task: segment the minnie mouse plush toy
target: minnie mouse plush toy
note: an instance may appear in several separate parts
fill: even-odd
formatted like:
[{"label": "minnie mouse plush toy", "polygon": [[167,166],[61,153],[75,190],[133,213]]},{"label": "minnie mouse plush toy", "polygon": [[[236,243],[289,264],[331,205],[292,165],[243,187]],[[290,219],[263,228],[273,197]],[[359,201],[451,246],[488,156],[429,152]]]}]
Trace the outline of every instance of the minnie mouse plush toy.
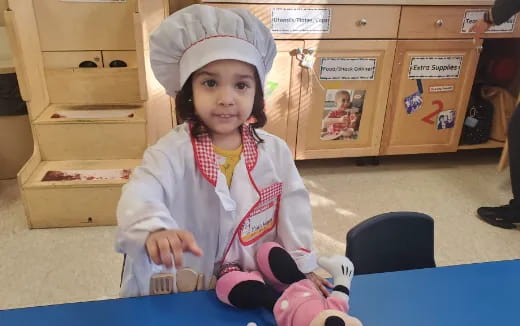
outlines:
[{"label": "minnie mouse plush toy", "polygon": [[216,291],[218,298],[223,302],[239,308],[256,308],[263,307],[273,312],[278,326],[358,326],[363,324],[357,319],[348,315],[349,290],[354,271],[353,263],[346,257],[340,255],[319,259],[319,264],[333,276],[335,286],[330,296],[326,298],[316,287],[298,268],[295,262],[286,250],[276,243],[270,242],[264,244],[258,249],[256,257],[260,272],[256,271],[245,273],[236,265],[227,265],[222,268],[217,280]]}]

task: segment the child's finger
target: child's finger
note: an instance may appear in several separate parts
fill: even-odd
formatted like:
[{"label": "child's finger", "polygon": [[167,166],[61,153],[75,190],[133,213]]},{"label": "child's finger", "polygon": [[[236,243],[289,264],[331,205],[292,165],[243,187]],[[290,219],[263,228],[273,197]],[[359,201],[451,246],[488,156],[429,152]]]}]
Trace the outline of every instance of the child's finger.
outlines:
[{"label": "child's finger", "polygon": [[183,250],[188,251],[189,251],[197,256],[201,256],[203,255],[203,251],[202,250],[198,245],[192,233],[187,231],[185,231],[178,234],[182,243],[183,249]]},{"label": "child's finger", "polygon": [[322,280],[326,287],[327,286],[328,288],[332,288],[334,287],[332,283],[326,279],[322,279]]},{"label": "child's finger", "polygon": [[154,241],[151,241],[146,243],[146,247],[148,254],[150,258],[155,264],[160,265],[161,263],[159,252],[157,245],[158,244]]},{"label": "child's finger", "polygon": [[326,287],[322,284],[320,284],[318,288],[319,288],[319,290],[323,293],[325,297],[328,297],[330,294]]},{"label": "child's finger", "polygon": [[183,253],[181,240],[179,239],[178,235],[174,235],[169,237],[168,238],[170,245],[171,250],[173,254],[174,264],[175,262],[175,267],[178,268],[182,267],[183,263]]},{"label": "child's finger", "polygon": [[168,268],[172,267],[172,261],[171,257],[170,244],[167,238],[162,238],[157,241],[157,242],[159,249],[160,258],[163,265],[164,265]]}]

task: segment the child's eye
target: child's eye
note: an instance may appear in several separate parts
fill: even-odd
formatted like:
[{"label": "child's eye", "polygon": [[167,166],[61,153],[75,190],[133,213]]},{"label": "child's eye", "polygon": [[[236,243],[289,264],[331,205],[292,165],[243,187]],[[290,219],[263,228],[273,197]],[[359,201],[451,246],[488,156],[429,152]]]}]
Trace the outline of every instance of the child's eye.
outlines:
[{"label": "child's eye", "polygon": [[202,84],[208,87],[215,87],[217,83],[216,82],[215,80],[207,80],[202,83]]},{"label": "child's eye", "polygon": [[241,90],[248,88],[249,88],[249,85],[247,83],[243,82],[240,82],[236,84],[236,87]]}]

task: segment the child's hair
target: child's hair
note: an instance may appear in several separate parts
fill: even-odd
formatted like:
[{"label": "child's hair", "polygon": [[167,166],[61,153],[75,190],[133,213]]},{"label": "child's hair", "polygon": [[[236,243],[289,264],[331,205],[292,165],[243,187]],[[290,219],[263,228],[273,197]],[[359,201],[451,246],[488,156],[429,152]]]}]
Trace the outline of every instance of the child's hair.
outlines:
[{"label": "child's hair", "polygon": [[[193,94],[192,83],[193,73],[184,84],[180,91],[176,94],[175,99],[176,118],[178,122],[189,121],[193,122],[193,127],[191,130],[191,134],[193,137],[197,137],[207,132],[205,125],[196,114],[193,102]],[[262,85],[257,72],[255,72],[255,92],[252,112],[250,118],[254,120],[249,124],[252,136],[259,143],[263,143],[263,139],[258,136],[255,129],[257,128],[261,128],[267,123],[267,117],[264,110],[265,106]]]}]

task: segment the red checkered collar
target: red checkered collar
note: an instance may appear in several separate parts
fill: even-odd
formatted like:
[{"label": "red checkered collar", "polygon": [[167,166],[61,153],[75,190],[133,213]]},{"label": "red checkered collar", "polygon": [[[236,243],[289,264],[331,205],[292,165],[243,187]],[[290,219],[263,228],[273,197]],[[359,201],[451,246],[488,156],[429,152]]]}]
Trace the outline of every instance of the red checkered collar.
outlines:
[{"label": "red checkered collar", "polygon": [[[191,136],[191,130],[194,124],[190,122],[189,127],[191,140],[195,157],[197,167],[204,177],[209,182],[214,186],[216,186],[218,173],[219,169],[216,157],[209,134],[205,133],[196,137]],[[245,164],[248,171],[249,172],[255,167],[258,156],[257,144],[250,131],[251,127],[247,124],[243,124],[241,129],[243,150],[242,152],[242,156],[245,160]]]}]

